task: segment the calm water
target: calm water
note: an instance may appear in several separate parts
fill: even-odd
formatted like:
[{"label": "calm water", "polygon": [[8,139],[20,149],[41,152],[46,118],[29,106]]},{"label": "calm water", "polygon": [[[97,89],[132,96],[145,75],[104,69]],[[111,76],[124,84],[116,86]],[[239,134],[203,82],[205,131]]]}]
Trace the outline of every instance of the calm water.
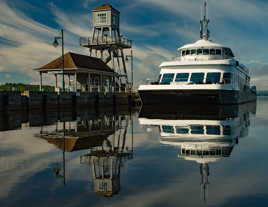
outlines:
[{"label": "calm water", "polygon": [[267,154],[268,150],[268,98],[258,98],[257,107],[251,104],[233,108],[200,109],[185,107],[181,107],[177,109],[147,109],[131,114],[127,111],[115,114],[111,112],[84,112],[79,115],[71,113],[51,113],[41,116],[37,113],[28,114],[9,114],[1,115],[0,122],[0,206],[229,206],[264,206],[268,201],[268,158]]}]

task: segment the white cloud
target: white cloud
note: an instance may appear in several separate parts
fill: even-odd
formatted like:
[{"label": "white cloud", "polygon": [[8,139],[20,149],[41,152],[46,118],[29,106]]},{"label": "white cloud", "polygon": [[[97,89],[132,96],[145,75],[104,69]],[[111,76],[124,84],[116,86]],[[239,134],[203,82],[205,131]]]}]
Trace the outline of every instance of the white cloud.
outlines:
[{"label": "white cloud", "polygon": [[0,171],[1,176],[5,176],[5,178],[1,177],[1,181],[4,188],[0,189],[0,197],[2,198],[8,196],[10,191],[19,183],[21,183],[21,177],[25,180],[30,177],[35,173],[40,171],[47,167],[49,162],[56,158],[56,154],[50,153],[52,154],[47,153],[52,151],[53,146],[45,144],[44,146],[43,141],[34,137],[34,133],[38,133],[40,129],[36,128],[36,129],[25,128],[19,131],[17,130],[3,132],[0,134],[1,146],[5,146],[4,150],[15,152],[15,153],[5,156],[1,156],[0,163],[1,168]]},{"label": "white cloud", "polygon": [[[12,7],[12,9],[5,0],[0,3],[0,11],[1,15],[0,24],[0,36],[16,43],[15,46],[11,47],[6,45],[1,45],[0,56],[0,60],[1,64],[0,71],[5,71],[18,72],[32,77],[38,81],[38,74],[31,69],[37,68],[45,64],[60,55],[61,53],[60,49],[55,49],[52,45],[53,38],[58,35],[59,32],[53,28],[47,26],[39,23],[31,19],[21,12]],[[81,27],[68,27],[72,24],[77,25],[77,22],[72,22],[68,25],[65,24],[70,19],[54,7],[53,10],[55,12],[56,18],[63,28],[65,27],[75,34],[85,35],[86,31],[82,29],[78,30]],[[66,32],[65,35],[65,51],[74,50],[83,53],[83,49],[79,45],[78,38],[77,36],[73,36]],[[76,20],[77,20],[82,16],[78,16]]]},{"label": "white cloud", "polygon": [[121,27],[122,30],[127,33],[131,33],[140,35],[145,36],[151,37],[159,35],[159,33],[156,28],[153,28],[152,25],[148,26],[133,26],[126,24],[122,24]]},{"label": "white cloud", "polygon": [[52,3],[51,2],[50,6],[53,13],[55,17],[55,22],[56,22],[63,28],[71,33],[72,33],[78,36],[78,37],[81,36],[87,37],[90,35],[90,31],[92,27],[90,13],[80,15],[82,14],[78,13],[65,13],[58,8]]},{"label": "white cloud", "polygon": [[136,88],[138,84],[144,83],[145,79],[155,80],[157,79],[159,72],[159,66],[161,62],[169,59],[173,57],[175,53],[173,53],[169,51],[162,48],[150,45],[144,45],[140,47],[134,46],[133,50],[135,59],[134,60],[134,72],[135,82],[135,86]]}]

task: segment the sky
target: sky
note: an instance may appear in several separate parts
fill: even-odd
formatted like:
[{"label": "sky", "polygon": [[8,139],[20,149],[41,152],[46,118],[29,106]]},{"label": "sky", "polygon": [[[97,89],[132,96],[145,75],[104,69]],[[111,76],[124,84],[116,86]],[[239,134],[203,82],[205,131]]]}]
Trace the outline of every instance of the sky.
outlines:
[{"label": "sky", "polygon": [[[160,63],[178,55],[177,49],[186,44],[196,42],[199,38],[199,32],[202,0],[84,0],[11,0],[0,0],[0,84],[8,82],[18,82],[35,84],[39,82],[39,74],[32,69],[41,67],[61,55],[61,47],[55,48],[51,45],[55,36],[60,36],[60,29],[64,29],[65,41],[65,53],[69,51],[82,54],[89,55],[88,50],[79,45],[79,38],[91,36],[92,27],[91,10],[104,3],[109,3],[120,12],[120,29],[122,34],[133,41],[134,65],[134,80],[137,85],[147,79],[155,80],[158,76]],[[267,58],[268,16],[268,0],[227,0],[223,1],[217,0],[208,0],[208,15],[210,22],[211,40],[225,45],[231,48],[238,59],[250,69],[253,84],[260,90],[268,90],[268,62]],[[46,77],[47,84],[51,83],[52,77]],[[128,50],[125,54],[131,54]]]}]

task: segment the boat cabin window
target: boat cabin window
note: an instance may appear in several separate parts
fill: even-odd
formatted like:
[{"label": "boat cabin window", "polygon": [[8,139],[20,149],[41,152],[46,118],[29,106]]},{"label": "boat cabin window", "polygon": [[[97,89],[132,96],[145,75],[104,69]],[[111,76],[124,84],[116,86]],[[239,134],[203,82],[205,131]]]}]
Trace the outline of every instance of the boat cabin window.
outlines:
[{"label": "boat cabin window", "polygon": [[206,133],[209,135],[220,135],[220,126],[216,126],[218,125],[214,126],[210,125],[212,126],[206,126]]},{"label": "boat cabin window", "polygon": [[204,132],[203,125],[192,125],[191,128],[191,134],[204,134]]},{"label": "boat cabin window", "polygon": [[216,50],[214,49],[210,49],[210,55],[215,55],[216,54]]},{"label": "boat cabin window", "polygon": [[163,132],[168,133],[174,133],[174,129],[173,126],[165,125],[163,125],[162,128]]},{"label": "boat cabin window", "polygon": [[196,49],[182,50],[181,53],[182,56],[189,55],[222,55],[222,54],[229,57],[234,57],[234,56],[230,48],[217,49],[215,48],[208,49],[204,48],[205,49],[199,48],[201,49]]},{"label": "boat cabin window", "polygon": [[209,49],[203,49],[203,55],[209,55]]},{"label": "boat cabin window", "polygon": [[207,73],[206,83],[209,84],[215,83],[219,83],[220,81],[221,73],[220,72],[216,72],[214,73]]},{"label": "boat cabin window", "polygon": [[202,53],[202,49],[197,49],[197,55],[203,54]]},{"label": "boat cabin window", "polygon": [[230,48],[223,48],[223,54],[229,57],[234,57],[234,56]]},{"label": "boat cabin window", "polygon": [[197,52],[197,50],[196,49],[192,49],[191,51],[191,55],[195,55]]},{"label": "boat cabin window", "polygon": [[223,83],[226,84],[230,84],[232,80],[232,73],[224,73],[223,76]]},{"label": "boat cabin window", "polygon": [[178,73],[176,76],[176,77],[175,81],[178,82],[187,82],[188,80],[189,74],[187,73]]},{"label": "boat cabin window", "polygon": [[175,75],[171,73],[167,73],[163,75],[161,83],[164,84],[170,84],[171,81],[172,83],[174,76]]},{"label": "boat cabin window", "polygon": [[216,55],[221,55],[221,49],[216,49]]},{"label": "boat cabin window", "polygon": [[176,127],[176,133],[179,134],[188,134],[189,130],[188,128],[184,127]]},{"label": "boat cabin window", "polygon": [[190,81],[193,83],[199,84],[203,83],[204,75],[204,73],[192,73]]}]

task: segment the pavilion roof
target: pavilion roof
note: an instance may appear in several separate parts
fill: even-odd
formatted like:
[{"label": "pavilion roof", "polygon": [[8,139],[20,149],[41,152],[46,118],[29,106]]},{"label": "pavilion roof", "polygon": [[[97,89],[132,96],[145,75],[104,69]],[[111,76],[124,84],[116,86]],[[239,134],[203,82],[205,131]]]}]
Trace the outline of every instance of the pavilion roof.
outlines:
[{"label": "pavilion roof", "polygon": [[60,138],[57,136],[43,136],[41,135],[37,136],[45,140],[49,143],[54,145],[58,148],[62,150],[64,150],[64,147],[66,152],[71,152],[86,149],[92,148],[93,147],[102,146],[102,144],[103,140],[104,140],[114,132],[115,131],[110,130],[110,131],[100,133],[94,132],[89,133],[87,136],[79,137],[66,137],[63,142],[62,138]]},{"label": "pavilion roof", "polygon": [[[70,52],[69,52],[64,55],[64,69],[68,70],[69,69],[73,70],[80,69],[96,70],[102,72],[113,72],[113,70],[100,59],[99,58],[83,55]],[[62,58],[61,56],[43,66],[35,70],[43,71],[45,72],[52,70],[62,69]]]}]

